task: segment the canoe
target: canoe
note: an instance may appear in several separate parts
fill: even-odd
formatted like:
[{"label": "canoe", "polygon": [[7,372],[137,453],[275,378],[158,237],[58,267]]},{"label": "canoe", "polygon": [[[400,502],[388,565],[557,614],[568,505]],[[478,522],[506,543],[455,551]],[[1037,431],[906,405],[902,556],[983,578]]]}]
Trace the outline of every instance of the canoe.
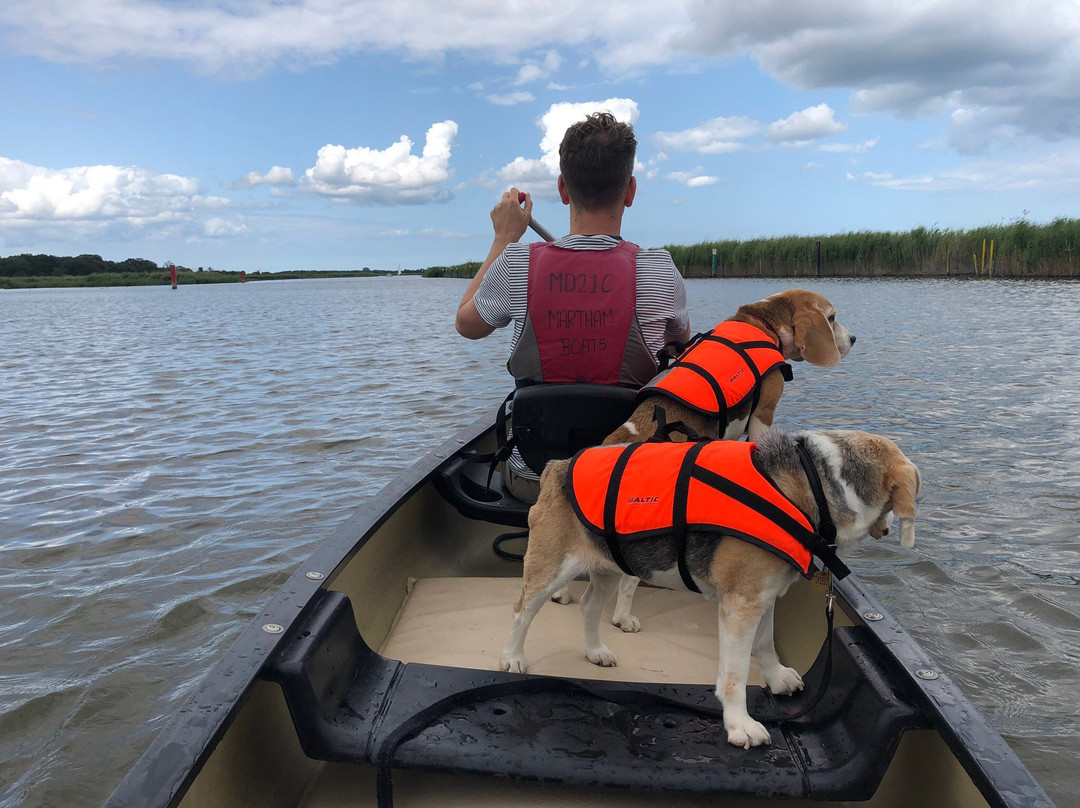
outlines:
[{"label": "canoe", "polygon": [[501,538],[524,524],[526,508],[504,492],[497,472],[488,488],[486,467],[465,456],[494,449],[492,419],[482,419],[437,447],[360,508],[300,566],[202,680],[105,803],[112,808],[283,806],[612,806],[786,806],[1053,806],[1046,793],[983,715],[854,574],[834,583],[832,616],[828,585],[820,579],[798,581],[776,605],[776,643],[782,659],[802,673],[807,688],[797,696],[773,697],[756,681],[748,690],[750,713],[770,727],[773,744],[746,750],[728,745],[713,690],[717,655],[716,606],[690,593],[641,587],[634,605],[643,630],[626,634],[607,624],[604,640],[619,656],[619,667],[601,669],[584,660],[579,608],[548,603],[528,635],[529,674],[501,673],[497,667],[520,585],[521,565],[508,550],[523,540]]}]

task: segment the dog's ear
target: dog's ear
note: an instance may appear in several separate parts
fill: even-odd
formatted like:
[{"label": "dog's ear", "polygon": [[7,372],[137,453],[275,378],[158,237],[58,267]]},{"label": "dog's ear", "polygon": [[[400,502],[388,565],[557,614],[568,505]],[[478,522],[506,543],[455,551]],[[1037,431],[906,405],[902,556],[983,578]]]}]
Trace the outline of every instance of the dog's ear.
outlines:
[{"label": "dog's ear", "polygon": [[794,341],[796,347],[800,350],[803,359],[815,365],[829,367],[837,365],[840,361],[841,356],[837,347],[831,325],[821,311],[812,306],[801,306],[796,309],[793,319]]}]

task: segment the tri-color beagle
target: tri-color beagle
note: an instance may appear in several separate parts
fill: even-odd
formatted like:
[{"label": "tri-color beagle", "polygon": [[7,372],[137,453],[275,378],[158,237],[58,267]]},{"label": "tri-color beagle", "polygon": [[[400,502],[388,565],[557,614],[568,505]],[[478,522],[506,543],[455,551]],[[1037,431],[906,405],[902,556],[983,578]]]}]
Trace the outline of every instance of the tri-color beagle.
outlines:
[{"label": "tri-color beagle", "polygon": [[[539,500],[530,510],[522,592],[514,607],[514,627],[500,659],[503,671],[525,672],[524,641],[532,620],[551,595],[583,573],[591,580],[580,602],[584,620],[586,658],[600,666],[614,666],[617,659],[599,637],[600,615],[626,573],[663,587],[695,589],[719,602],[720,661],[715,692],[721,702],[729,742],[745,748],[771,742],[768,730],[746,712],[746,690],[751,654],[758,659],[766,686],[775,694],[790,694],[804,688],[800,674],[779,662],[773,643],[774,603],[802,573],[807,575],[811,554],[828,560],[832,550],[822,543],[823,524],[835,524],[835,548],[841,552],[868,534],[878,538],[887,533],[894,513],[899,517],[901,546],[914,546],[915,501],[920,482],[918,470],[889,439],[859,431],[825,431],[790,434],[774,429],[761,434],[756,444],[741,442],[650,443],[607,445],[584,450],[573,459],[549,462],[542,476]],[[597,469],[616,478],[611,488]],[[757,522],[755,512],[769,517]]]}]

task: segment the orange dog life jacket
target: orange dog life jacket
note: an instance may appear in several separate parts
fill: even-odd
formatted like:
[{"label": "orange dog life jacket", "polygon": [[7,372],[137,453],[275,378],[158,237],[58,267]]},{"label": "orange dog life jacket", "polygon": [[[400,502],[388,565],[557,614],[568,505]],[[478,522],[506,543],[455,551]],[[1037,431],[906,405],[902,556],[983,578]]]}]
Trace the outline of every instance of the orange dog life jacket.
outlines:
[{"label": "orange dog life jacket", "polygon": [[692,530],[735,536],[776,554],[809,578],[812,556],[824,541],[801,510],[790,501],[756,467],[752,458],[757,444],[737,441],[657,442],[594,447],[583,450],[574,457],[569,470],[571,502],[578,517],[588,529],[605,537],[614,560],[627,574],[636,575],[627,565],[619,541],[669,533],[675,538],[680,576],[689,590],[699,591],[685,563],[686,532]]},{"label": "orange dog life jacket", "polygon": [[660,394],[670,397],[693,409],[708,415],[722,416],[752,396],[751,412],[757,406],[762,378],[778,367],[786,380],[792,380],[791,369],[775,344],[763,330],[748,323],[725,321],[699,337],[679,356],[673,365],[660,373],[639,391],[639,400],[649,395]]}]

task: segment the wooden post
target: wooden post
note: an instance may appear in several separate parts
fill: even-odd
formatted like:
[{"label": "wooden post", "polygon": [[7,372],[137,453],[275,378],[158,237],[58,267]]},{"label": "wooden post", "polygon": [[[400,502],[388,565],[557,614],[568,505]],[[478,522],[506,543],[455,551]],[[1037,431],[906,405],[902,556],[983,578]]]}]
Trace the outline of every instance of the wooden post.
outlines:
[{"label": "wooden post", "polygon": [[817,240],[815,244],[815,274],[820,277],[821,267],[821,241]]},{"label": "wooden post", "polygon": [[986,258],[986,239],[984,238],[982,242],[982,260],[981,265],[980,274],[985,274]]},{"label": "wooden post", "polygon": [[175,265],[170,263],[170,271],[171,285],[173,290],[176,290],[178,288],[177,283],[177,271]]},{"label": "wooden post", "polygon": [[713,247],[712,250],[712,268],[711,277],[716,278],[717,258],[717,248]]},{"label": "wooden post", "polygon": [[989,273],[991,278],[993,276],[994,262],[994,241],[995,240],[991,239],[990,246],[990,268]]}]

